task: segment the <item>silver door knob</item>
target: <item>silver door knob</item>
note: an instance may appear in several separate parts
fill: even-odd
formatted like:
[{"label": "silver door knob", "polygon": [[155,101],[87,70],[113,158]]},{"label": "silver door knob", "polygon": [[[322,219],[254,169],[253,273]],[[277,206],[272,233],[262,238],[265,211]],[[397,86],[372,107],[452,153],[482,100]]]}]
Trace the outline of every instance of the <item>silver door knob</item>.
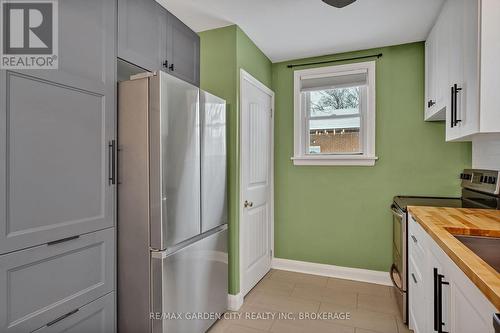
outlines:
[{"label": "silver door knob", "polygon": [[245,208],[252,207],[253,207],[253,202],[248,202],[250,201],[245,200],[244,205]]}]

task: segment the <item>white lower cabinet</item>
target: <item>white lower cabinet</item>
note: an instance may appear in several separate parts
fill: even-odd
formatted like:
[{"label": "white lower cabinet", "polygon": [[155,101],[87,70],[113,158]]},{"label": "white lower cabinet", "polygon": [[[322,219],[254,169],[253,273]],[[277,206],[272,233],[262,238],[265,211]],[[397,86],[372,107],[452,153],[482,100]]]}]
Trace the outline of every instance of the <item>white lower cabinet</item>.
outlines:
[{"label": "white lower cabinet", "polygon": [[494,306],[447,255],[439,246],[410,215],[408,222],[409,237],[408,244],[409,309],[409,327],[416,333],[436,332],[441,333],[495,333],[492,320],[494,313],[499,312]]}]

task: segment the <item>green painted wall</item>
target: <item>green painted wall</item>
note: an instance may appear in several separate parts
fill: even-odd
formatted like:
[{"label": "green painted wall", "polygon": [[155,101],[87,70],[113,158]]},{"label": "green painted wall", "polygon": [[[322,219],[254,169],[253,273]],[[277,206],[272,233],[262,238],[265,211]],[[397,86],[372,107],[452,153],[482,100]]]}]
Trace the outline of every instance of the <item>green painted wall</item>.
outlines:
[{"label": "green painted wall", "polygon": [[293,166],[291,159],[293,152],[293,70],[286,67],[290,62],[273,64],[272,80],[275,99],[275,257],[374,270],[388,271],[392,260],[392,220],[389,208],[393,196],[398,194],[415,195],[459,195],[459,181],[457,176],[462,169],[471,165],[471,147],[469,143],[445,143],[445,123],[423,122],[424,100],[424,43],[414,43],[397,46],[293,61],[297,63],[335,59],[383,52],[383,57],[377,61],[376,78],[376,153],[379,159],[374,167]]},{"label": "green painted wall", "polygon": [[228,190],[229,222],[229,293],[236,294],[240,291],[239,280],[239,159],[239,73],[242,68],[265,84],[270,87],[272,75],[272,65],[268,58],[264,55],[239,27],[234,25],[226,27],[207,31],[199,33],[200,37],[200,70],[201,88],[225,99],[227,103],[228,143]]}]

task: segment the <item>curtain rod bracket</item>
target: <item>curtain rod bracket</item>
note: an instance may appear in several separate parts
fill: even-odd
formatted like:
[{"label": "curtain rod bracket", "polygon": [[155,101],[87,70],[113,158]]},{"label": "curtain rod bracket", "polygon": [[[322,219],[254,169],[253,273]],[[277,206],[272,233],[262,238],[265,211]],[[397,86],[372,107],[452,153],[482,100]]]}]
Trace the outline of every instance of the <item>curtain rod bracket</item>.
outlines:
[{"label": "curtain rod bracket", "polygon": [[346,61],[363,59],[376,57],[378,59],[382,57],[384,55],[381,53],[377,54],[357,57],[340,59],[324,61],[307,63],[291,64],[287,65],[288,68],[300,67],[302,66],[317,65],[322,64],[339,62]]}]

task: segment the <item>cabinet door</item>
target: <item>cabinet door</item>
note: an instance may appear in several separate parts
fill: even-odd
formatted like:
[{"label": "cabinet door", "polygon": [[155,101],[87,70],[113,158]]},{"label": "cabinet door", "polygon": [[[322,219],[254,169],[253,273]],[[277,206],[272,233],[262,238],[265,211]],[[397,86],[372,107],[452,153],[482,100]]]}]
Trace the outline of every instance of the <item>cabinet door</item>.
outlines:
[{"label": "cabinet door", "polygon": [[425,43],[425,96],[426,94],[425,103],[425,120],[427,120],[435,113],[436,103],[436,36],[436,29],[433,28],[427,39]]},{"label": "cabinet door", "polygon": [[164,55],[161,42],[165,26],[164,19],[164,9],[155,0],[118,0],[118,57],[131,63],[147,70],[152,71],[159,69],[164,60]]},{"label": "cabinet door", "polygon": [[[464,14],[462,9],[464,5],[464,1],[470,1],[468,0],[455,0],[451,1],[447,1],[445,5],[447,6],[449,11],[451,28],[450,27],[449,72],[448,94],[450,101],[450,108],[447,108],[446,115],[446,139],[447,141],[460,139],[461,135],[461,123],[454,122],[455,114],[459,120],[462,114],[463,106],[462,101],[463,91],[460,91],[457,95],[456,99],[454,99],[452,89],[456,84],[461,90],[464,86],[464,58],[463,49],[464,41],[462,28],[464,20]],[[456,104],[453,108],[453,104],[452,100],[456,100]]]},{"label": "cabinet door", "polygon": [[172,15],[170,15],[168,21],[170,37],[167,41],[167,50],[168,58],[170,63],[169,68],[169,73],[194,85],[199,86],[199,63],[200,41],[199,36],[193,31],[178,19]]},{"label": "cabinet door", "polygon": [[5,253],[71,236],[106,228],[114,225],[114,186],[107,180],[111,176],[109,143],[114,137],[115,101],[115,66],[116,60],[115,45],[115,0],[66,0],[59,2],[59,70],[48,70],[0,71],[0,110],[0,200],[0,254]]},{"label": "cabinet door", "polygon": [[425,294],[426,287],[422,270],[425,266],[420,266],[414,261],[414,257],[410,255],[408,262],[408,277],[409,315],[409,326],[417,333],[423,333],[428,332],[427,328],[428,324],[427,325],[428,319],[427,306],[425,306],[426,301]]},{"label": "cabinet door", "polygon": [[[428,324],[426,332],[431,332],[438,331],[433,328],[440,325],[444,333],[445,332],[450,332],[450,317],[450,287],[451,275],[447,268],[447,262],[445,258],[446,254],[431,240],[428,252],[428,264],[426,265],[425,278],[428,281],[426,291],[427,299],[427,303]],[[441,318],[441,322],[439,322],[439,318]]]},{"label": "cabinet door", "polygon": [[76,309],[64,315],[53,321],[49,324],[33,332],[34,333],[91,333],[110,333],[115,332],[115,308],[114,306],[115,296],[114,292],[106,295],[78,309]]},{"label": "cabinet door", "polygon": [[448,84],[449,80],[448,67],[450,44],[451,17],[445,5],[436,24],[436,69],[436,77],[435,81],[436,87],[436,112],[439,112],[439,120],[445,120],[445,113],[444,109],[448,106],[450,101]]},{"label": "cabinet door", "polygon": [[31,332],[114,290],[115,272],[114,259],[115,255],[114,228],[109,228],[102,231],[83,235],[75,239],[69,239],[64,242],[34,247],[0,256],[0,295],[9,295],[9,297],[0,297],[0,332]]},{"label": "cabinet door", "polygon": [[462,31],[463,44],[462,48],[463,60],[463,81],[459,97],[460,103],[457,112],[460,123],[461,131],[460,135],[463,137],[479,132],[479,116],[480,112],[479,107],[479,52],[480,48],[479,39],[479,1],[461,0],[461,10],[463,19],[462,24]]},{"label": "cabinet door", "polygon": [[[453,282],[452,287],[452,298],[451,309],[453,325],[452,326],[452,332],[457,333],[465,333],[476,332],[493,333],[492,316],[494,309],[488,309],[483,313],[484,308],[480,306],[483,303],[479,302],[473,303],[479,298],[473,297],[469,294],[457,284]],[[485,320],[485,316],[488,318]]]}]

